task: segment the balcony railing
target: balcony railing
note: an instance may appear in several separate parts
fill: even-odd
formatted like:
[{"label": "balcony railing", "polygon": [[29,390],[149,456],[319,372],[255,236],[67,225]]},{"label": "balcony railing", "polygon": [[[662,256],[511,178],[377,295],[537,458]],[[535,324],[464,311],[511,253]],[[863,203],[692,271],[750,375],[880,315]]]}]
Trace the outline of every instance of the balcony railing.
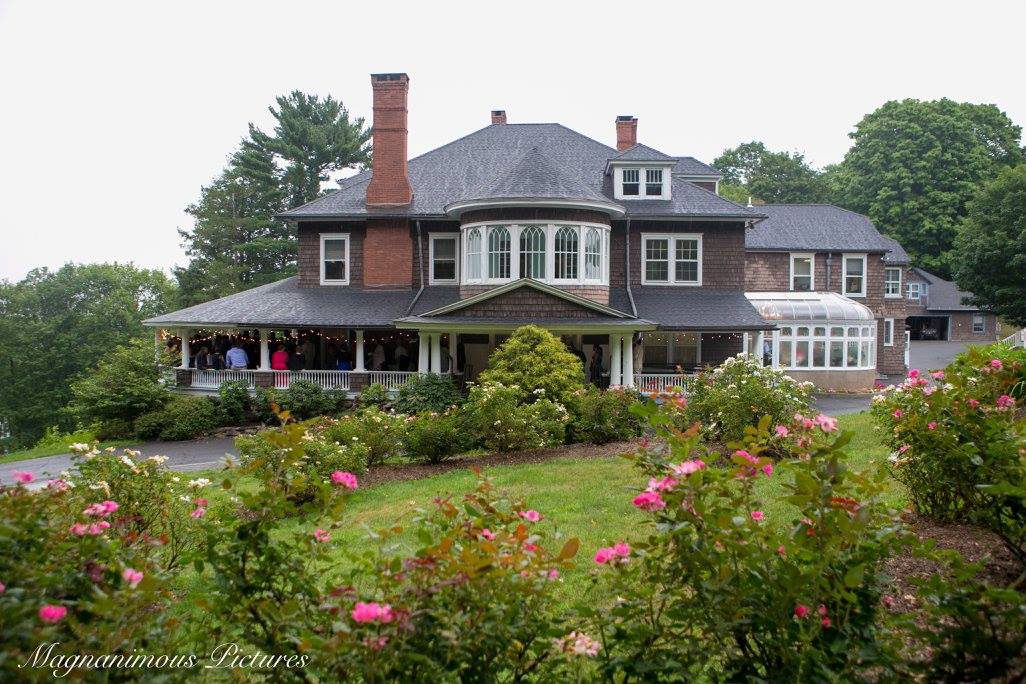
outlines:
[{"label": "balcony railing", "polygon": [[635,387],[638,391],[647,394],[655,394],[666,391],[673,387],[680,388],[687,394],[695,376],[675,373],[636,373],[634,377]]}]

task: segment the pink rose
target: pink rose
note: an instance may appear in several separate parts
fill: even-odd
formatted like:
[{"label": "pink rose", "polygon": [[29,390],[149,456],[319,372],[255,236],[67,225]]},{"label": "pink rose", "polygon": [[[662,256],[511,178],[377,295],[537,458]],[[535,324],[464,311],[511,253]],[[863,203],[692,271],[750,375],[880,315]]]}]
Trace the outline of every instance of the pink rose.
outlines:
[{"label": "pink rose", "polygon": [[931,373],[931,377],[932,377],[936,380],[943,380],[945,376],[945,374],[943,370],[938,370],[940,371],[935,371]]},{"label": "pink rose", "polygon": [[537,511],[532,509],[533,510],[521,511],[517,513],[521,518],[530,522],[539,522],[542,518],[541,514]]},{"label": "pink rose", "polygon": [[978,408],[980,404],[981,403],[977,400],[973,398],[972,398],[967,401],[967,402],[970,407],[974,409]]},{"label": "pink rose", "polygon": [[614,553],[618,556],[623,557],[628,557],[630,554],[630,547],[626,542],[620,541],[615,544],[612,548]]},{"label": "pink rose", "polygon": [[88,525],[81,523],[74,523],[69,529],[70,533],[76,536],[83,536],[87,533],[88,529]]},{"label": "pink rose", "polygon": [[794,615],[800,619],[804,618],[808,615],[809,611],[808,607],[802,604],[797,604],[794,609]]},{"label": "pink rose", "polygon": [[995,370],[1001,370],[1003,366],[1002,360],[998,359],[991,359],[989,366]]},{"label": "pink rose", "polygon": [[594,556],[594,562],[598,564],[606,564],[616,556],[611,547],[602,547],[597,550]]},{"label": "pink rose", "polygon": [[695,459],[686,461],[672,467],[673,472],[678,476],[685,477],[706,467],[706,464],[700,459]]},{"label": "pink rose", "polygon": [[122,577],[133,589],[140,583],[144,576],[144,573],[130,568],[125,568],[122,573]]},{"label": "pink rose", "polygon": [[781,556],[786,556],[786,550],[785,546],[781,545],[777,547],[777,554]]},{"label": "pink rose", "polygon": [[789,433],[789,429],[781,424],[776,426],[775,431],[777,436],[782,437],[787,437]]},{"label": "pink rose", "polygon": [[207,499],[203,498],[197,498],[193,500],[194,505],[198,507],[206,508],[209,503]]},{"label": "pink rose", "polygon": [[767,476],[771,476],[774,469],[772,464],[765,464],[761,469],[763,473]]},{"label": "pink rose", "polygon": [[548,573],[548,579],[553,581],[559,578],[559,571],[556,569],[551,569]]},{"label": "pink rose", "polygon": [[206,508],[202,507],[196,507],[190,514],[190,518],[198,519],[204,517],[206,513]]},{"label": "pink rose", "polygon": [[765,517],[764,512],[760,510],[755,510],[750,513],[751,519],[757,522],[762,521]]},{"label": "pink rose", "polygon": [[633,505],[643,510],[654,511],[663,509],[667,505],[658,492],[642,492],[633,499]]},{"label": "pink rose", "polygon": [[314,531],[313,536],[317,542],[325,543],[331,541],[331,536],[329,532],[323,529],[319,528]]},{"label": "pink rose", "polygon": [[832,432],[837,430],[837,419],[826,415],[827,414],[820,413],[815,420],[823,432]]},{"label": "pink rose", "polygon": [[530,543],[525,543],[521,546],[525,552],[532,553],[536,552],[538,548],[536,544]]},{"label": "pink rose", "polygon": [[895,419],[901,419],[904,414],[903,413],[900,409],[895,409],[892,415]]},{"label": "pink rose", "polygon": [[359,623],[380,622],[385,623],[393,621],[394,615],[389,604],[379,604],[375,602],[357,602],[351,613],[353,620]]},{"label": "pink rose", "polygon": [[826,617],[828,614],[828,610],[825,605],[826,604],[820,604],[817,609],[818,614],[822,617]]},{"label": "pink rose", "polygon": [[13,471],[13,476],[16,482],[20,484],[28,484],[34,481],[35,477],[33,473],[26,471]]},{"label": "pink rose", "polygon": [[833,625],[829,617],[823,617],[820,622],[820,623],[823,628],[829,628]]},{"label": "pink rose", "polygon": [[481,536],[486,540],[491,541],[495,539],[495,534],[487,528],[483,528],[481,532]]},{"label": "pink rose", "polygon": [[999,410],[1007,410],[1015,405],[1015,400],[1008,395],[1002,395],[997,399],[996,403]]},{"label": "pink rose", "polygon": [[356,476],[350,472],[338,471],[334,471],[331,475],[331,479],[334,484],[343,486],[351,490],[358,488],[358,482]]},{"label": "pink rose", "polygon": [[914,379],[919,377],[920,373],[919,369],[910,369],[907,374],[908,379],[909,378]]},{"label": "pink rose", "polygon": [[41,607],[38,612],[39,618],[44,622],[50,624],[54,624],[62,620],[67,615],[67,608],[63,606],[49,604]]},{"label": "pink rose", "polygon": [[936,429],[937,425],[936,421],[932,421],[927,424],[928,430],[932,430]]},{"label": "pink rose", "polygon": [[664,478],[658,479],[653,478],[649,480],[648,491],[671,491],[676,485],[678,481],[669,476],[665,476]]}]

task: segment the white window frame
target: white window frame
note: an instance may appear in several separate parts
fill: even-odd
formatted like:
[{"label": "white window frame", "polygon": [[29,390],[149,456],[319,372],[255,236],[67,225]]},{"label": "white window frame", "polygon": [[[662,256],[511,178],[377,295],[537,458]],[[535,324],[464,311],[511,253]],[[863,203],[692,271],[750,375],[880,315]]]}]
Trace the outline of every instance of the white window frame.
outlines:
[{"label": "white window frame", "polygon": [[[884,270],[884,294],[885,298],[902,298],[902,269],[899,267],[894,267],[886,266]],[[888,280],[888,273],[896,271],[898,275],[897,281],[897,288],[896,292],[890,293],[888,291],[888,284],[895,282]]]},{"label": "white window frame", "polygon": [[[641,233],[641,281],[643,285],[689,287],[702,286],[703,274],[703,234],[699,233]],[[697,241],[697,281],[676,281],[676,240],[692,239]],[[668,240],[668,281],[652,281],[647,278],[647,243],[652,240]]]},{"label": "white window frame", "polygon": [[883,346],[890,347],[894,346],[894,327],[895,319],[891,318],[884,319],[883,336]]},{"label": "white window frame", "polygon": [[908,299],[911,301],[920,301],[922,293],[922,284],[918,282],[908,282]]},{"label": "white window frame", "polygon": [[[351,250],[350,233],[321,233],[319,243],[319,278],[321,286],[344,286],[349,285],[351,274],[350,264]],[[329,240],[344,240],[345,244],[345,278],[340,280],[330,280],[326,279],[325,258],[325,243]]]},{"label": "white window frame", "polygon": [[808,259],[810,263],[810,288],[809,292],[815,292],[815,253],[792,253],[789,255],[790,285],[790,290],[795,292],[795,271],[794,264],[796,259]]},{"label": "white window frame", "polygon": [[[974,334],[984,334],[986,331],[985,317],[981,314],[973,314],[971,320],[971,332]],[[977,329],[977,322],[979,322],[979,329]]]},{"label": "white window frame", "polygon": [[[671,200],[672,170],[672,165],[652,164],[642,165],[633,165],[615,166],[613,170],[614,184],[614,198],[629,200]],[[638,172],[639,191],[637,195],[623,195],[624,172],[629,170]],[[648,171],[660,171],[662,175],[661,186],[661,193],[654,195],[647,194]]]},{"label": "white window frame", "polygon": [[[523,231],[536,226],[542,230],[545,240],[545,273],[535,279],[549,284],[562,285],[574,284],[585,285],[609,285],[610,226],[605,224],[574,221],[516,221],[507,223],[499,222],[480,222],[461,226],[460,259],[463,263],[460,282],[471,284],[496,284],[507,283],[521,278],[520,267],[520,238]],[[555,277],[555,233],[560,229],[569,226],[577,231],[577,278],[565,279]],[[488,247],[491,228],[504,227],[510,232],[510,278],[489,278],[488,273]],[[600,266],[597,278],[588,278],[585,266],[585,236],[588,228],[594,228],[599,231],[599,260]],[[473,270],[467,265],[471,255],[464,250],[469,246],[468,234],[475,229],[479,230],[481,237],[481,252],[477,255],[480,265],[480,278],[471,278],[467,275]]]},{"label": "white window frame", "polygon": [[[457,232],[429,232],[429,261],[428,266],[429,280],[429,284],[458,284],[460,276],[460,264],[462,260],[460,245],[460,234]],[[454,273],[455,277],[452,279],[440,279],[436,278],[434,273],[435,255],[435,240],[454,240],[455,246],[454,257]]]},{"label": "white window frame", "polygon": [[[847,253],[842,255],[842,280],[841,284],[842,294],[849,297],[857,297],[862,298],[866,297],[868,276],[868,261],[867,254],[863,253]],[[859,259],[862,263],[862,269],[861,280],[862,286],[860,292],[850,292],[847,290],[848,268],[848,259]]]},{"label": "white window frame", "polygon": [[[814,372],[833,371],[863,371],[877,368],[877,328],[875,322],[865,321],[779,321],[779,333],[774,336],[773,356],[778,359],[778,368],[788,370]],[[807,365],[800,366],[793,365],[799,341],[807,344]],[[832,344],[839,344],[842,351],[842,365],[837,366],[830,365]],[[813,366],[816,342],[824,344],[824,366]],[[858,351],[857,364],[853,366],[847,365],[849,343],[856,343]],[[789,343],[791,358],[786,359],[779,354],[781,342]],[[807,328],[809,332],[805,335],[798,335],[798,328]],[[824,334],[816,335],[816,328],[824,328]],[[842,328],[841,334],[834,334],[834,328]],[[790,329],[791,334],[787,335],[783,334],[784,329]],[[857,329],[856,334],[851,336],[851,328]]]}]

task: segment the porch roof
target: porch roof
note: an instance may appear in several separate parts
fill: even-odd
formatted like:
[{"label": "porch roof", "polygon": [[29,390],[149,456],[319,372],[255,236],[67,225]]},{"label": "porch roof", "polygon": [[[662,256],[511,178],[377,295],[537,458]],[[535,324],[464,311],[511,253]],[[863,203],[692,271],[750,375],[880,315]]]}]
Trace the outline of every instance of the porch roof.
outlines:
[{"label": "porch roof", "polygon": [[487,331],[512,330],[525,325],[536,325],[551,331],[561,332],[648,331],[657,329],[657,324],[651,321],[635,318],[603,317],[585,318],[567,317],[486,317],[454,314],[453,315],[419,316],[406,317],[395,321],[395,327],[402,329],[414,329],[463,332],[470,331]]},{"label": "porch roof", "polygon": [[[701,331],[737,331],[774,329],[776,325],[765,320],[745,296],[744,292],[737,290],[708,289],[703,287],[643,286],[632,288],[632,294],[638,317],[656,322],[661,329]],[[618,288],[610,291],[610,307],[631,310],[626,290]]]}]

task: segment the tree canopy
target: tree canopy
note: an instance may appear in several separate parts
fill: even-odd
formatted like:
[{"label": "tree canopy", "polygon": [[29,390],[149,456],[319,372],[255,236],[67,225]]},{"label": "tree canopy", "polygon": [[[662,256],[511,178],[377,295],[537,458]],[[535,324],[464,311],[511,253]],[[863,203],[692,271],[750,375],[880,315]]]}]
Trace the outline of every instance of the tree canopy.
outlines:
[{"label": "tree canopy", "polygon": [[837,169],[836,182],[839,203],[848,208],[868,215],[881,231],[902,243],[915,263],[944,277],[949,277],[952,270],[952,250],[957,226],[966,212],[967,204],[982,183],[996,176],[1001,168],[1021,163],[1024,158],[1020,145],[1021,129],[994,105],[961,103],[946,99],[927,101],[908,99],[888,102],[862,119],[850,135],[854,143]]},{"label": "tree canopy", "polygon": [[826,201],[828,196],[828,185],[822,173],[809,165],[801,153],[776,152],[768,150],[763,142],[751,141],[726,150],[714,160],[713,165],[723,173],[721,194],[735,201],[747,200],[746,195],[761,203],[813,203]]},{"label": "tree canopy", "polygon": [[992,311],[1015,325],[1026,327],[1026,164],[1003,169],[995,179],[983,185],[969,203],[967,216],[960,226],[955,246],[958,258],[955,270],[956,281],[960,288],[973,293],[972,304]]}]

